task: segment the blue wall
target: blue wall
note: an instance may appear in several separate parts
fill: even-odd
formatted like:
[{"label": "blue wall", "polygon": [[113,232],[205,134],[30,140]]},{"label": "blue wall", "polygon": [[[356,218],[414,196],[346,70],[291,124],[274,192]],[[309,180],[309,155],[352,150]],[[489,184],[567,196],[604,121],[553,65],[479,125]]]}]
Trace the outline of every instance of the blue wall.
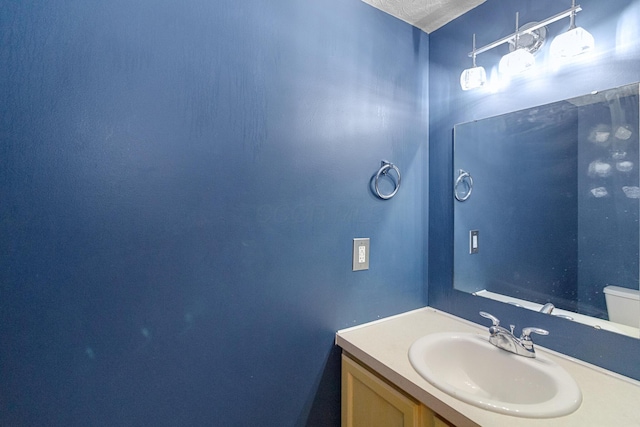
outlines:
[{"label": "blue wall", "polygon": [[[170,425],[339,425],[339,355],[332,344],[335,330],[426,305],[425,214],[428,119],[428,35],[357,0],[244,2],[220,1],[2,1],[0,20],[0,425]],[[395,162],[403,173],[402,187],[395,198],[384,202],[372,196],[369,185],[383,158]],[[351,246],[353,237],[371,237],[371,269],[351,272]]]},{"label": "blue wall", "polygon": [[[462,70],[472,66],[467,54],[471,49],[472,34],[477,33],[477,45],[482,46],[513,32],[516,12],[520,11],[520,24],[542,20],[569,7],[571,2],[512,0],[490,0],[430,35],[430,76],[429,185],[428,278],[429,304],[477,322],[483,321],[477,313],[482,309],[494,313],[505,322],[514,323],[519,327],[532,325],[548,328],[552,334],[536,339],[542,344],[636,378],[640,379],[640,363],[627,355],[640,353],[640,341],[543,315],[487,300],[452,290],[453,258],[452,131],[455,124],[492,116],[588,93],[592,91],[640,81],[640,49],[638,23],[640,19],[640,0],[580,1],[583,9],[577,16],[577,23],[592,33],[596,39],[597,55],[592,60],[554,70],[550,68],[543,74],[534,74],[513,79],[512,84],[493,93],[486,89],[464,92],[460,88],[459,77]],[[489,75],[493,75],[501,56],[507,52],[505,45],[478,56],[478,64],[486,68]],[[568,18],[548,26],[551,38],[568,28]],[[544,47],[537,59],[543,66],[548,63]]]}]

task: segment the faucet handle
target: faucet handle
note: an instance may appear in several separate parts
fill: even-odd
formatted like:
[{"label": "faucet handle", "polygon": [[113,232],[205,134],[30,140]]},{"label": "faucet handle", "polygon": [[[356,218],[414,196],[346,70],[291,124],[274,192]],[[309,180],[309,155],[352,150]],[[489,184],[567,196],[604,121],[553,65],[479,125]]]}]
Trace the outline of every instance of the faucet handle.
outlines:
[{"label": "faucet handle", "polygon": [[547,330],[535,327],[527,327],[522,329],[522,334],[521,339],[526,340],[530,340],[530,335],[531,333],[535,333],[541,335],[548,335],[549,333]]},{"label": "faucet handle", "polygon": [[483,317],[491,320],[493,325],[491,326],[498,326],[500,322],[498,318],[497,318],[491,314],[483,311],[480,311],[479,314]]}]

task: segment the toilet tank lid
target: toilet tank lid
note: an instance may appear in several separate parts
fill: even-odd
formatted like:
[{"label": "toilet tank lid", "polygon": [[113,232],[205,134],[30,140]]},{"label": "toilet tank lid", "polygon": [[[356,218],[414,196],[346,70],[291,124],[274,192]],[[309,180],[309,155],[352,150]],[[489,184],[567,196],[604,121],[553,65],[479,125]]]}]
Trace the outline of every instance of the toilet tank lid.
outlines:
[{"label": "toilet tank lid", "polygon": [[618,286],[609,285],[604,288],[603,293],[613,295],[620,297],[637,300],[640,300],[640,290],[635,289],[631,289]]}]

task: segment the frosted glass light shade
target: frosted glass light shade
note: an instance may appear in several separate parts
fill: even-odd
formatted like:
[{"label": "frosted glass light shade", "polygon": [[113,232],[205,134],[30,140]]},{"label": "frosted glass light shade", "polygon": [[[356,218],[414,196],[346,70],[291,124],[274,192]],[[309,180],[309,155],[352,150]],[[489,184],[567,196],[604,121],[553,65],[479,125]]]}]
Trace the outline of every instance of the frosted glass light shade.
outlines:
[{"label": "frosted glass light shade", "polygon": [[461,73],[460,80],[460,84],[463,90],[468,90],[478,88],[484,85],[486,81],[486,72],[484,68],[480,66],[476,66],[472,68],[466,69]]},{"label": "frosted glass light shade", "polygon": [[576,56],[593,50],[595,45],[593,36],[581,27],[576,27],[556,37],[552,42],[550,48],[550,54],[552,58],[566,58]]},{"label": "frosted glass light shade", "polygon": [[499,72],[505,74],[511,75],[523,72],[532,67],[536,63],[533,54],[522,48],[514,51],[502,57],[499,64]]}]

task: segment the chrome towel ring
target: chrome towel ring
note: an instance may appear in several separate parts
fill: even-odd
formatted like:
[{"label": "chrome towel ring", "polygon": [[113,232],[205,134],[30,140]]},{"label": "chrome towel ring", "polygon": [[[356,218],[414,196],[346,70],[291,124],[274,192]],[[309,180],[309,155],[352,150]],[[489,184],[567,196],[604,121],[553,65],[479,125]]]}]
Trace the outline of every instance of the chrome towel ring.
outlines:
[{"label": "chrome towel ring", "polygon": [[[472,192],[473,188],[473,180],[470,174],[460,168],[458,177],[455,182],[454,187],[454,195],[457,201],[463,202],[467,200],[470,196]],[[464,182],[467,191],[461,195],[459,193],[458,187]]]},{"label": "chrome towel ring", "polygon": [[[400,187],[401,181],[401,174],[397,166],[383,159],[381,163],[382,164],[375,177],[374,184],[375,182],[375,192],[378,197],[384,200],[390,199],[396,194]],[[395,187],[393,191],[389,194],[381,194],[378,183],[380,178],[382,175],[389,176],[388,172],[393,169],[398,177],[395,181]]]}]

